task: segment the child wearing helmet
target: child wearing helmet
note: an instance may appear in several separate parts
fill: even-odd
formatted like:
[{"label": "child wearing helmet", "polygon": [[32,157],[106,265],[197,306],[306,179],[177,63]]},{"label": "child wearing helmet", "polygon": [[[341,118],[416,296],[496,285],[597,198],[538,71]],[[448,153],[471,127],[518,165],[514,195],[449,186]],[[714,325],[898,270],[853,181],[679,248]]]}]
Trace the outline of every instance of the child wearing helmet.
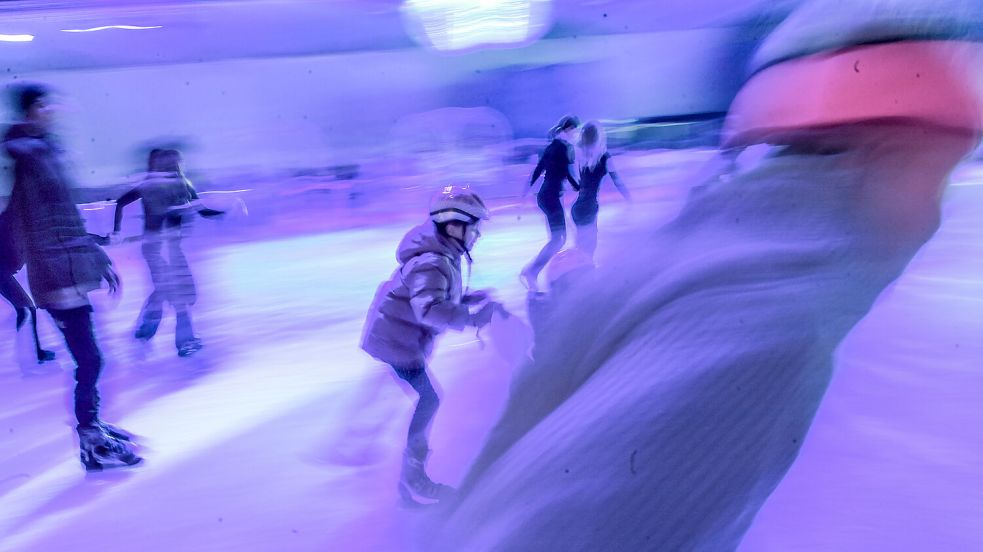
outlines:
[{"label": "child wearing helmet", "polygon": [[389,279],[379,287],[366,319],[361,346],[371,356],[390,365],[397,376],[408,383],[420,395],[410,423],[399,484],[400,496],[411,502],[435,501],[447,496],[451,490],[448,486],[433,482],[425,472],[425,462],[429,452],[427,437],[429,427],[440,402],[427,373],[427,364],[436,336],[449,329],[461,331],[468,326],[479,328],[487,325],[496,309],[502,309],[501,304],[491,301],[486,291],[468,292],[462,282],[461,257],[465,257],[470,268],[470,251],[480,235],[480,223],[488,217],[488,210],[478,195],[467,188],[448,185],[431,200],[429,220],[409,231],[397,248],[398,267]]}]

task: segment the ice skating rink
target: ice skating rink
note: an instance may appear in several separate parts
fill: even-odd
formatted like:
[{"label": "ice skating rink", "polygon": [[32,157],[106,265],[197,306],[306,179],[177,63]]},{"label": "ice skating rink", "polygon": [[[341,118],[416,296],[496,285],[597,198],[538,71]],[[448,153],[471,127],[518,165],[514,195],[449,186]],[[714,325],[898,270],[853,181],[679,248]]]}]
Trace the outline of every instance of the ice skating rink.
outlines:
[{"label": "ice skating rink", "polygon": [[[97,292],[97,331],[107,363],[102,380],[104,418],[140,435],[146,464],[134,470],[86,476],[78,460],[70,408],[71,362],[48,315],[41,317],[42,341],[58,354],[58,362],[39,366],[29,360],[30,342],[25,331],[15,337],[13,309],[0,308],[0,549],[5,552],[228,551],[413,551],[424,512],[399,507],[395,484],[412,401],[385,368],[357,349],[362,318],[377,285],[394,269],[393,248],[412,220],[392,220],[331,232],[286,232],[261,239],[233,239],[244,221],[202,222],[185,246],[201,293],[194,320],[206,347],[192,359],[177,358],[173,343],[173,313],[168,313],[158,337],[147,347],[129,337],[149,284],[138,242],[108,248],[124,279],[124,291],[116,305]],[[922,550],[983,551],[983,338],[983,168],[964,166],[947,192],[942,229],[839,350],[836,376],[797,463],[759,515],[740,552],[862,552]],[[504,400],[512,368],[472,331],[448,335],[439,343],[431,371],[442,389],[442,403],[433,428],[431,474],[435,480],[458,484]],[[546,239],[541,218],[531,201],[526,207],[501,209],[474,252],[472,287],[494,287],[512,310],[524,315],[524,293],[515,275]],[[630,211],[614,196],[605,197],[600,220],[600,261],[617,240],[634,239],[618,222],[665,219],[679,207],[683,194],[663,194],[649,186]],[[325,217],[347,217],[341,210],[324,212]]]}]

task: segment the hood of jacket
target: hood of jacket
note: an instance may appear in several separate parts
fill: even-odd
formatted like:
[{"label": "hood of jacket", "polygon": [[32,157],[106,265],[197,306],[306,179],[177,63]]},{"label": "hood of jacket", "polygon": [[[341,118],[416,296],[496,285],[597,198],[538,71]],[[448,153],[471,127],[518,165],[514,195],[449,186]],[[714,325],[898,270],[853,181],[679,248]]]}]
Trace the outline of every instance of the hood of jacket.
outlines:
[{"label": "hood of jacket", "polygon": [[414,257],[427,253],[435,253],[457,261],[465,252],[464,246],[454,239],[438,234],[435,223],[428,221],[416,227],[406,234],[397,249],[397,259],[400,264],[404,264]]}]

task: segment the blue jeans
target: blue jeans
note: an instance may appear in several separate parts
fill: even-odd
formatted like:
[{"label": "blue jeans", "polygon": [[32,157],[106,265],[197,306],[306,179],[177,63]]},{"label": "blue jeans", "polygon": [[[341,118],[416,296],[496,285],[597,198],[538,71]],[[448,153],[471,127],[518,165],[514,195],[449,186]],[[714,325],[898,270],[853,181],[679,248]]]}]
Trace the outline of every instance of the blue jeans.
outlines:
[{"label": "blue jeans", "polygon": [[405,365],[391,365],[396,375],[408,383],[418,393],[419,397],[409,426],[407,442],[407,449],[418,457],[425,457],[428,449],[427,437],[430,424],[439,406],[439,399],[427,373],[425,362],[415,362]]}]

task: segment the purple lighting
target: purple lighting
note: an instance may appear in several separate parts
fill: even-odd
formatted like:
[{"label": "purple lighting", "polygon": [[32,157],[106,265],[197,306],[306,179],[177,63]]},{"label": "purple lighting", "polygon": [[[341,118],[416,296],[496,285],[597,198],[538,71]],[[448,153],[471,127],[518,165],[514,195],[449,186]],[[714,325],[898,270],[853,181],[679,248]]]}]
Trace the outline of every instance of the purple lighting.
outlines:
[{"label": "purple lighting", "polygon": [[0,43],[0,63],[0,452],[0,552],[983,552],[983,0],[0,0]]}]

